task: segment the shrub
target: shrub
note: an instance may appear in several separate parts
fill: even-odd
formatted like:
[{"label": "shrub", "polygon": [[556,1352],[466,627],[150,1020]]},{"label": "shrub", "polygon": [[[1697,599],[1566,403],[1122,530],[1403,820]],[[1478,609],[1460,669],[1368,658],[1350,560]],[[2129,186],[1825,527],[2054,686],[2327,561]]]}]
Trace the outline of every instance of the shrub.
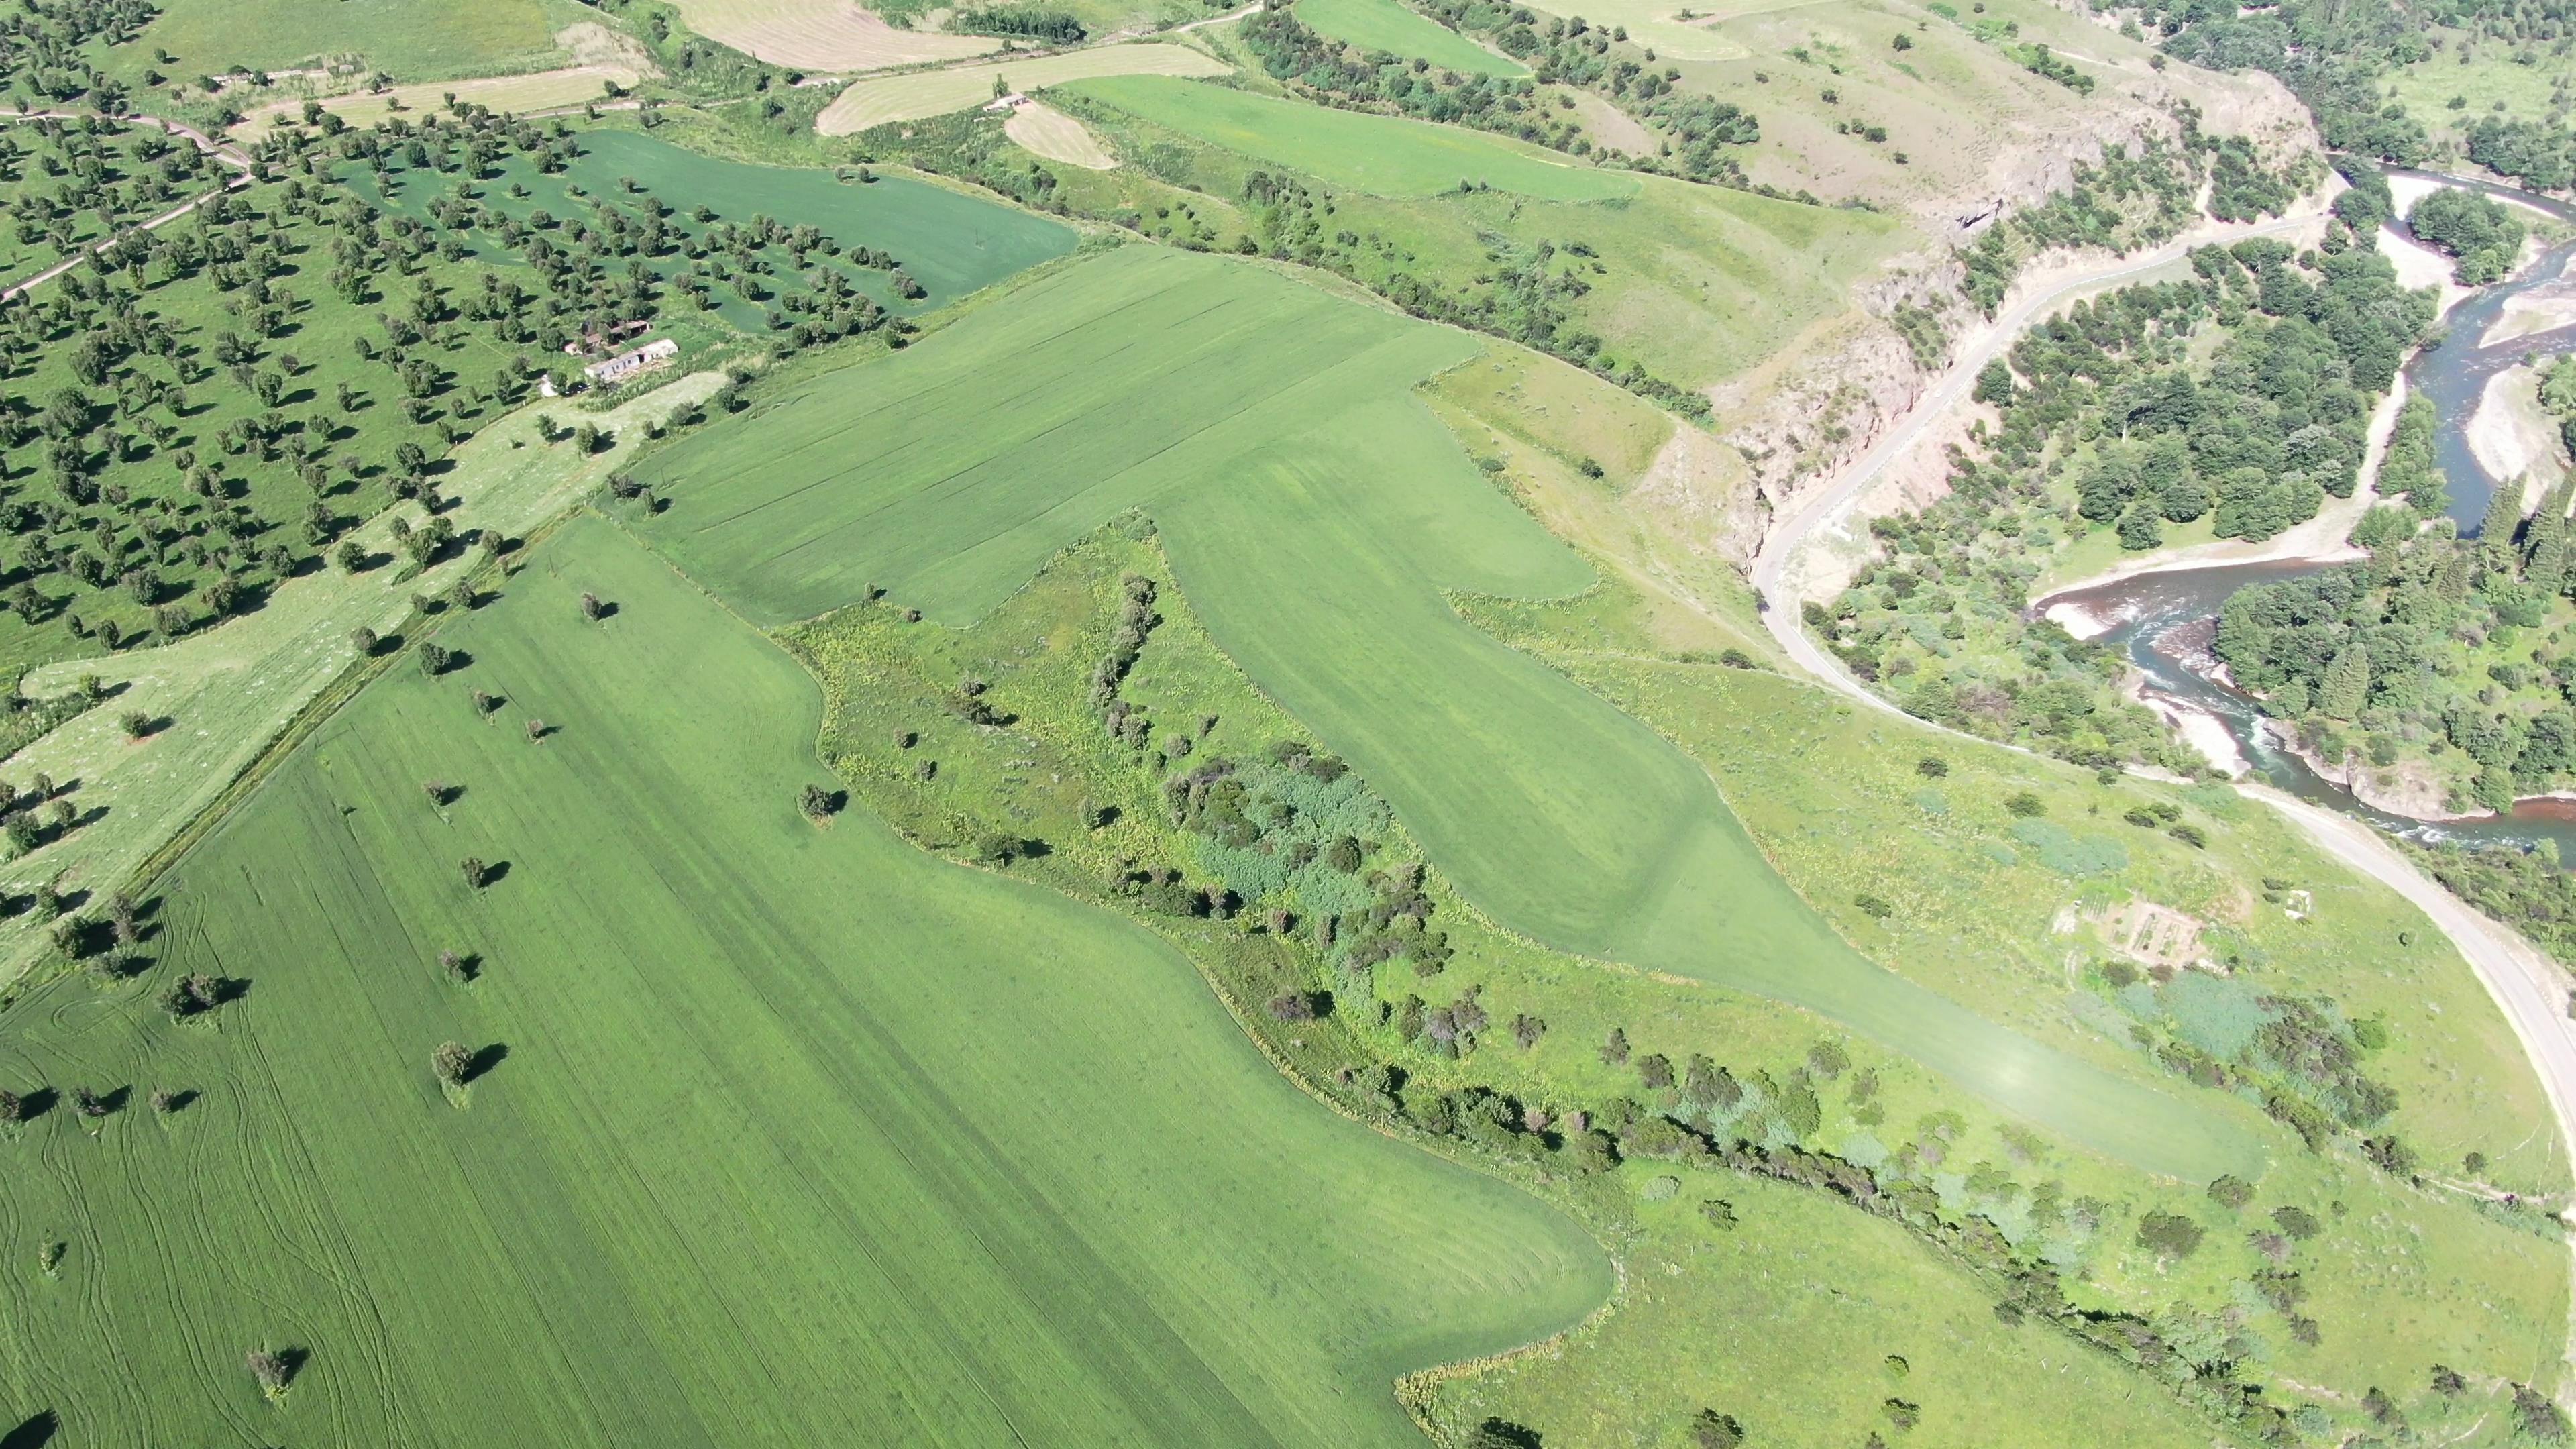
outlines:
[{"label": "shrub", "polygon": [[2136,1240],[2166,1260],[2176,1260],[2189,1256],[2200,1244],[2205,1231],[2195,1221],[2182,1215],[2149,1210],[2139,1220]]},{"label": "shrub", "polygon": [[1892,916],[1894,907],[1882,898],[1865,892],[1854,897],[1854,903],[1857,909],[1874,919],[1884,921]]},{"label": "shrub", "polygon": [[2208,1184],[2207,1193],[2211,1200],[2231,1210],[2240,1210],[2250,1203],[2254,1194],[2253,1186],[2241,1178],[2231,1174],[2219,1177]]},{"label": "shrub", "polygon": [[2009,813],[2019,818],[2035,818],[2046,814],[2046,804],[2031,791],[2024,790],[2007,797],[2003,804]]},{"label": "shrub", "polygon": [[465,1084],[472,1069],[473,1053],[460,1042],[452,1040],[442,1043],[432,1051],[433,1074],[444,1088],[460,1088]]},{"label": "shrub", "polygon": [[1744,1432],[1740,1423],[1733,1416],[1722,1414],[1713,1409],[1703,1408],[1692,1419],[1690,1429],[1691,1443],[1695,1449],[1737,1449],[1744,1441]]},{"label": "shrub", "polygon": [[1949,772],[1949,766],[1943,758],[1935,756],[1925,756],[1918,760],[1915,766],[1917,773],[1927,778],[1944,778]]},{"label": "shrub", "polygon": [[293,1374],[293,1366],[285,1355],[265,1349],[251,1350],[246,1356],[245,1365],[266,1397],[274,1399],[282,1395],[288,1386]]}]

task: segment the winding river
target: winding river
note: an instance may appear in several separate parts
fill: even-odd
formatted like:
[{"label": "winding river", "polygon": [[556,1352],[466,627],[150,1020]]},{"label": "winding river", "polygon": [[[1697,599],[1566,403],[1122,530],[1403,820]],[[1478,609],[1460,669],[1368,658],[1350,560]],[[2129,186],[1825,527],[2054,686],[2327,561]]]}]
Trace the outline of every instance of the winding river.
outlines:
[{"label": "winding river", "polygon": [[[2332,565],[2292,562],[2259,562],[2178,568],[2056,593],[2034,605],[2040,610],[2068,604],[2110,624],[2097,641],[2122,650],[2145,678],[2147,693],[2219,720],[2256,777],[2295,796],[2360,818],[2387,832],[2421,839],[2530,844],[2553,839],[2566,859],[2576,863],[2576,801],[2524,800],[2510,816],[2430,823],[2373,809],[2272,743],[2253,700],[2205,676],[2216,615],[2224,601],[2239,588],[2307,575]],[[2474,536],[2496,485],[2468,446],[2468,428],[2489,378],[2527,356],[2576,352],[2576,325],[2515,337],[2488,347],[2478,344],[2513,296],[2558,278],[2576,255],[2576,242],[2556,246],[2514,277],[2464,299],[2450,312],[2439,342],[2418,352],[2404,369],[2410,388],[2432,401],[2439,417],[2435,456],[2446,476],[2451,513],[2463,536]],[[2452,177],[2392,169],[2390,174],[2485,191],[2576,223],[2576,207],[2505,188]]]}]

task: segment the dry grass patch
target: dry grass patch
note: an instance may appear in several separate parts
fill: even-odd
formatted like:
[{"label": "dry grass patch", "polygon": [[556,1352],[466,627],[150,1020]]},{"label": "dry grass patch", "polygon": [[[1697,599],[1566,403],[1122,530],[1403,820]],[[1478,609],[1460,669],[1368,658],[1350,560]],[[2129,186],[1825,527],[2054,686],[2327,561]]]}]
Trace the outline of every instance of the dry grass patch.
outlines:
[{"label": "dry grass patch", "polygon": [[1230,67],[1200,52],[1177,44],[1140,43],[1108,46],[1041,57],[1022,58],[858,82],[849,87],[817,117],[816,128],[823,135],[854,134],[880,124],[942,115],[991,100],[997,78],[1008,88],[1023,92],[1077,80],[1132,75],[1207,77],[1229,73]]},{"label": "dry grass patch", "polygon": [[1079,121],[1033,100],[1017,108],[1005,124],[1005,134],[1012,142],[1043,158],[1091,170],[1108,171],[1119,165],[1116,158]]},{"label": "dry grass patch", "polygon": [[769,63],[817,71],[861,71],[984,55],[998,48],[1000,41],[985,37],[916,32],[891,25],[875,13],[845,0],[674,0],[689,28]]},{"label": "dry grass patch", "polygon": [[[380,93],[362,91],[318,98],[322,106],[355,127],[371,126],[394,114],[443,111],[448,95],[498,111],[521,113],[573,106],[601,99],[609,82],[626,89],[644,78],[645,72],[627,64],[592,64],[522,75],[427,83],[395,87]],[[239,139],[256,139],[278,124],[299,118],[304,98],[273,101],[248,112],[229,134]]]}]

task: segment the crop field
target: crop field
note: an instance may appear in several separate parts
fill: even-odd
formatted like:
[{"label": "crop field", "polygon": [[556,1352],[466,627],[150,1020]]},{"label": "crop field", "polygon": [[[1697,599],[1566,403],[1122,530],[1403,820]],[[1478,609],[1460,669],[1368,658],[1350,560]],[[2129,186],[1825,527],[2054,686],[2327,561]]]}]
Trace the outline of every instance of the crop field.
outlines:
[{"label": "crop field", "polygon": [[1634,197],[1642,187],[1639,178],[1575,164],[1543,148],[1496,136],[1407,119],[1334,110],[1244,91],[1162,78],[1127,76],[1083,81],[1074,92],[1145,120],[1236,152],[1315,175],[1329,185],[1393,197],[1425,197],[1458,190],[1464,181],[1539,200],[1583,201]]},{"label": "crop field", "polygon": [[[5,1210],[23,1267],[2,1279],[10,1404],[52,1410],[81,1444],[426,1442],[467,1421],[496,1436],[546,1443],[1400,1443],[1411,1431],[1387,1388],[1398,1372],[1512,1345],[1570,1323],[1607,1293],[1608,1267],[1579,1228],[1514,1190],[1386,1139],[1306,1101],[1257,1055],[1178,953],[1086,905],[922,856],[861,811],[819,829],[799,814],[821,699],[794,663],[602,521],[582,521],[544,545],[495,600],[437,635],[461,660],[437,680],[407,666],[385,674],[179,867],[152,908],[151,971],[110,990],[70,977],[27,1006],[5,1070],[15,1087],[90,1088],[123,1105],[87,1121],[65,1102],[14,1130],[27,1172]],[[212,1011],[175,1023],[150,1003],[164,982],[193,971],[238,983]],[[255,1347],[301,1359],[273,1407],[241,1366]],[[479,1053],[468,1084],[441,1092],[429,1056],[446,1039]],[[143,1104],[161,1088],[194,1094],[170,1113]],[[477,687],[505,698],[487,721],[467,699]],[[457,867],[469,854],[488,865],[480,890]]]},{"label": "crop field", "polygon": [[1232,68],[1200,51],[1181,44],[1138,43],[1097,47],[1046,56],[959,66],[857,82],[842,91],[817,117],[816,130],[825,136],[849,135],[891,122],[923,119],[984,104],[993,99],[997,82],[1023,94],[1078,80],[1119,76],[1201,77],[1226,74]]},{"label": "crop field", "polygon": [[1299,0],[1294,12],[1299,20],[1315,31],[1366,49],[1424,59],[1433,65],[1465,73],[1518,77],[1528,74],[1527,68],[1509,57],[1490,50],[1402,5],[1398,0]]},{"label": "crop field", "polygon": [[[833,264],[857,291],[890,310],[911,315],[946,303],[1022,269],[1072,251],[1078,237],[1063,224],[935,185],[891,176],[859,184],[816,169],[770,167],[711,157],[638,132],[602,130],[584,135],[582,154],[561,172],[547,175],[519,157],[499,161],[484,202],[492,211],[524,221],[540,210],[569,217],[591,204],[571,194],[574,187],[593,199],[631,199],[627,180],[675,209],[665,222],[679,233],[702,238],[708,225],[694,220],[696,207],[708,207],[718,223],[742,224],[764,214],[786,227],[811,226],[848,247],[866,246],[889,252],[926,294],[909,300],[890,291],[887,272]],[[797,282],[802,272],[779,246],[746,248],[755,270],[740,267],[719,281],[733,294],[713,310],[726,320],[755,333],[766,330],[761,303],[775,290]],[[397,167],[389,209],[423,218],[446,178]],[[669,272],[683,268],[677,251],[654,262]],[[524,198],[507,195],[512,184],[525,189]],[[738,265],[746,254],[726,251]]]},{"label": "crop field", "polygon": [[999,39],[900,28],[851,0],[674,0],[686,25],[703,35],[775,65],[828,73],[851,72],[972,57],[999,49]]},{"label": "crop field", "polygon": [[1990,1097],[2111,1153],[2179,1175],[2209,1177],[2250,1155],[2252,1140],[2166,1096],[2086,1067],[1869,965],[1772,874],[1698,767],[1626,715],[1457,619],[1446,591],[1547,597],[1583,590],[1593,571],[1484,481],[1408,387],[1477,353],[1469,337],[1403,320],[1223,261],[1134,248],[1044,280],[883,363],[826,374],[742,422],[714,428],[650,459],[638,475],[674,504],[645,527],[681,566],[756,619],[782,623],[857,600],[871,583],[943,620],[969,621],[996,605],[1058,548],[1126,508],[1146,507],[1163,526],[1178,576],[1228,654],[1374,782],[1466,895],[1505,924],[1558,946],[1770,994],[1810,1006],[1907,1051]]},{"label": "crop field", "polygon": [[[219,76],[234,69],[283,70],[351,56],[404,82],[481,75],[540,66],[552,52],[550,36],[557,11],[544,0],[441,0],[433,5],[410,0],[171,0],[142,34],[142,44],[116,50],[116,66],[139,74],[157,49],[171,54],[171,63],[155,67],[173,77]],[[562,20],[586,13],[565,5]]]},{"label": "crop field", "polygon": [[[518,75],[422,83],[395,87],[380,93],[359,91],[321,98],[322,107],[353,126],[368,127],[396,114],[444,111],[447,96],[513,115],[578,106],[603,99],[606,84],[631,88],[642,74],[631,66],[602,64],[577,66]],[[230,132],[239,139],[255,140],[280,121],[300,119],[302,100],[279,100],[250,111]]]}]

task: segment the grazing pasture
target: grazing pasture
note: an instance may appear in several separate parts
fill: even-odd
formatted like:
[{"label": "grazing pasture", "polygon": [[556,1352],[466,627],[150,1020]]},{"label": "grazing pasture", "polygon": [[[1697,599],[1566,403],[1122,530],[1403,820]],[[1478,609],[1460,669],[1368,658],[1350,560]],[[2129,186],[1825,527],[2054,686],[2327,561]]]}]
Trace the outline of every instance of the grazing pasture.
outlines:
[{"label": "grazing pasture", "polygon": [[[12,1272],[0,1276],[0,1378],[11,1406],[51,1407],[77,1444],[432,1443],[470,1422],[478,1440],[562,1444],[1406,1444],[1413,1432],[1389,1390],[1399,1372],[1523,1343],[1574,1321],[1609,1291],[1609,1265],[1576,1225],[1516,1190],[1335,1117],[1278,1077],[1172,947],[1090,906],[921,854],[860,810],[818,826],[798,810],[799,790],[832,779],[813,756],[821,692],[790,659],[603,521],[569,524],[477,612],[438,631],[460,659],[440,678],[399,665],[308,741],[231,821],[179,864],[145,914],[151,967],[121,985],[67,977],[24,1006],[0,1078],[67,1099],[10,1131]],[[169,982],[200,972],[219,1005],[174,1019],[152,1003]],[[294,1371],[272,1403],[242,1363],[248,1350],[280,1351]],[[460,1045],[461,1086],[432,1075],[441,1042]],[[123,1105],[93,1119],[70,1109],[76,1086]],[[143,1109],[160,1089],[189,1094],[171,1113]]]},{"label": "grazing pasture", "polygon": [[1363,48],[1426,61],[1431,65],[1461,72],[1517,78],[1528,74],[1527,68],[1511,58],[1481,46],[1394,0],[1299,0],[1294,9],[1298,19],[1316,32]]},{"label": "grazing pasture", "polygon": [[873,11],[846,0],[674,0],[683,20],[692,30],[775,65],[821,72],[861,71],[982,55],[1000,47],[993,38],[911,30],[894,26]]},{"label": "grazing pasture", "polygon": [[1153,76],[1119,76],[1083,81],[1073,91],[1146,121],[1242,154],[1314,175],[1329,185],[1393,197],[1430,197],[1470,183],[1541,200],[1586,201],[1633,197],[1642,189],[1639,178],[1580,165],[1545,149],[1506,138],[1404,118],[1335,110],[1255,93]]},{"label": "grazing pasture", "polygon": [[1473,338],[1370,309],[1223,259],[1131,247],[1046,279],[886,360],[822,374],[742,419],[682,441],[638,471],[673,506],[644,526],[683,567],[757,620],[783,623],[858,600],[871,583],[937,619],[966,623],[995,607],[1062,545],[1130,507],[1159,521],[1178,580],[1222,647],[1295,716],[1370,779],[1451,879],[1498,922],[1553,945],[1755,991],[1822,1011],[2091,1146],[2154,1170],[2204,1179],[2255,1157],[2252,1138],[2170,1096],[2076,1062],[1868,963],[1774,875],[1696,763],[1594,694],[1462,622],[1448,594],[1564,597],[1592,584],[1592,569],[1485,481],[1409,386],[1479,354]]},{"label": "grazing pasture", "polygon": [[1199,77],[1227,74],[1231,68],[1200,51],[1178,44],[1140,43],[1098,47],[1052,55],[968,65],[855,82],[818,115],[815,129],[823,135],[848,135],[891,122],[922,119],[985,104],[995,97],[997,83],[1023,94],[1078,80],[1115,76]]}]

